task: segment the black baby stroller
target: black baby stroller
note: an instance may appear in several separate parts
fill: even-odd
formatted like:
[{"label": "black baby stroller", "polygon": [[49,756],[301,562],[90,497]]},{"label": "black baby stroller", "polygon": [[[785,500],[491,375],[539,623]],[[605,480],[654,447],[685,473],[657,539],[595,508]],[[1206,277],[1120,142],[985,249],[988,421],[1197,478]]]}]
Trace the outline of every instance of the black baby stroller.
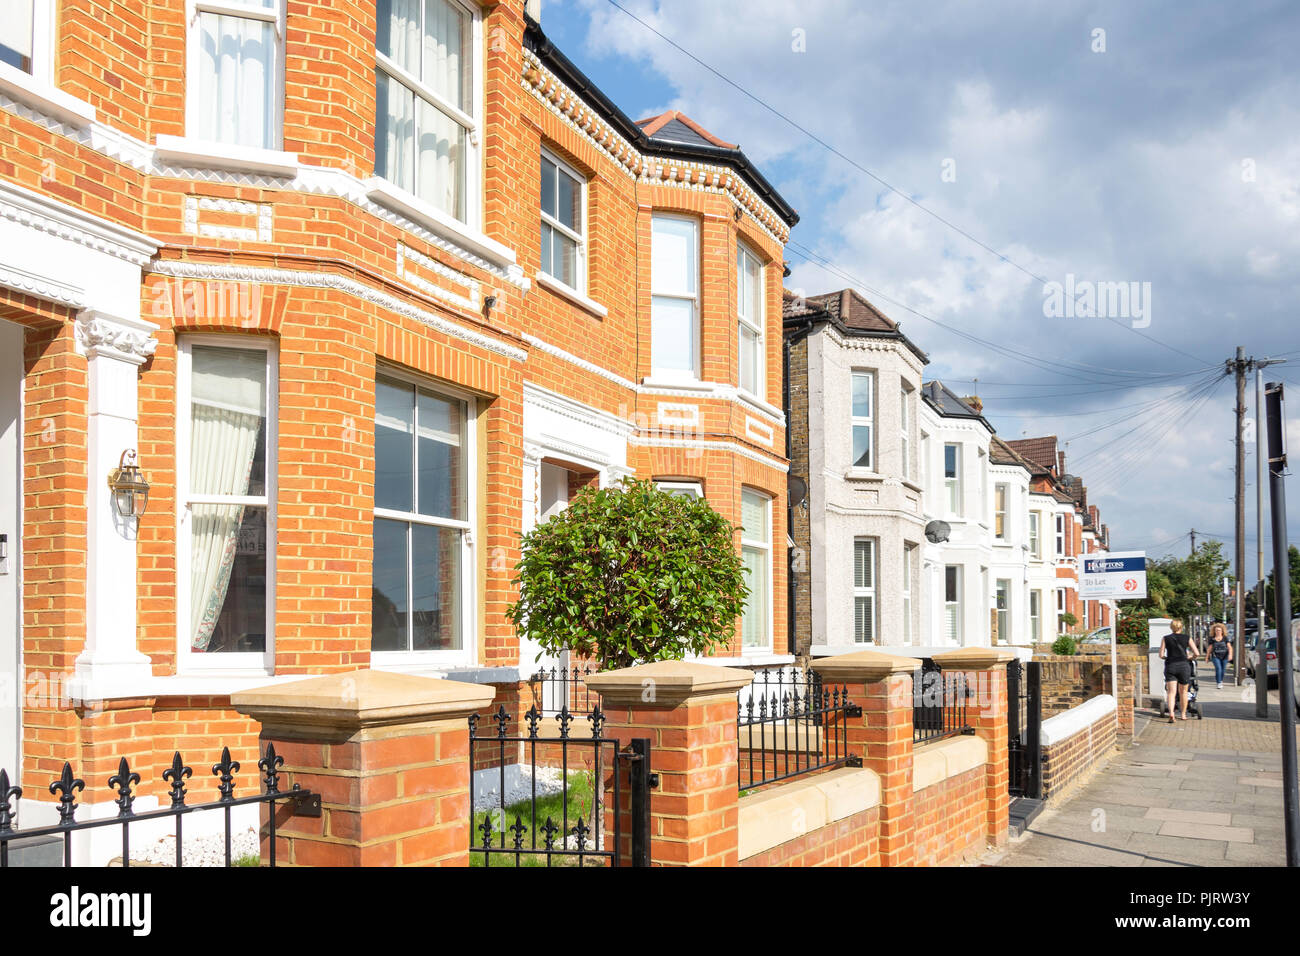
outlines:
[{"label": "black baby stroller", "polygon": [[[1187,696],[1188,702],[1187,710],[1189,715],[1194,714],[1199,721],[1204,717],[1198,700],[1199,684],[1197,674],[1196,661],[1188,661],[1190,668],[1190,677]],[[1161,699],[1161,715],[1168,718],[1167,700]],[[1177,705],[1177,697],[1174,701]]]}]

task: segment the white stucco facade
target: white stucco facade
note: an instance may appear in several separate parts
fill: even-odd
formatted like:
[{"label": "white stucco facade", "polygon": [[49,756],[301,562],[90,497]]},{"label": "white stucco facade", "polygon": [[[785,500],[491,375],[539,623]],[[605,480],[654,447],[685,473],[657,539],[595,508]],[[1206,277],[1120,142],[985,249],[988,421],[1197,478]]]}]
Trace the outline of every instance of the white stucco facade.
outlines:
[{"label": "white stucco facade", "polygon": [[[923,361],[902,337],[841,330],[827,323],[808,337],[809,507],[812,516],[810,553],[812,654],[819,655],[846,653],[870,645],[920,644],[920,552],[924,537],[924,514],[921,497],[918,417]],[[853,412],[854,373],[870,384],[870,467],[854,464],[854,427],[867,421]],[[865,579],[859,566],[859,556],[869,553],[871,565]]]}]

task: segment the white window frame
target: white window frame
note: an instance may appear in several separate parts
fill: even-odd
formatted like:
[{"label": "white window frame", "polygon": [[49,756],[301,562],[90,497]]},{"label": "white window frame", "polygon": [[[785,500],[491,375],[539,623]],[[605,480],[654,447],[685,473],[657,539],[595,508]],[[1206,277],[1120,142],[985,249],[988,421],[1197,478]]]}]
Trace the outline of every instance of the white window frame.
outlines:
[{"label": "white window frame", "polygon": [[911,417],[910,404],[910,391],[905,385],[900,388],[900,444],[902,460],[901,474],[904,479],[910,481],[912,477],[912,470],[910,432]]},{"label": "white window frame", "polygon": [[540,271],[555,282],[583,296],[587,294],[588,279],[587,248],[586,236],[589,231],[588,208],[588,179],[582,172],[548,149],[542,148],[540,157],[556,165],[558,175],[567,175],[579,184],[580,208],[582,232],[576,232],[542,210],[539,196],[539,215],[542,223],[574,241],[576,245],[575,256],[575,267],[576,285],[569,285],[546,269],[544,264]]},{"label": "white window frame", "polygon": [[[766,265],[758,254],[745,242],[737,240],[737,251],[737,387],[742,393],[761,400],[766,391],[766,346],[765,327]],[[740,366],[742,351],[740,346],[742,327],[756,334],[758,339],[757,349],[756,388],[751,390],[743,386]],[[757,267],[758,282],[759,286],[756,305],[757,316],[747,316],[741,307],[744,276],[744,262],[746,258],[751,259]]]},{"label": "white window frame", "polygon": [[[701,299],[701,221],[694,216],[655,211],[652,215],[651,234],[652,238],[651,315],[651,378],[659,380],[696,382],[700,381],[702,373]],[[664,291],[655,287],[653,263],[654,220],[673,220],[689,223],[692,228],[694,253],[692,267],[694,274],[694,295],[688,295],[678,290]],[[692,367],[686,370],[678,369],[657,368],[653,366],[655,329],[654,304],[655,299],[668,299],[691,303],[691,346]]]},{"label": "white window frame", "polygon": [[[879,616],[878,581],[879,567],[878,554],[879,548],[878,539],[867,537],[854,537],[853,542],[853,578],[852,582],[853,604],[852,645],[877,645]],[[869,599],[871,603],[870,638],[866,640],[859,640],[857,625],[857,606],[859,599]],[[865,587],[858,584],[856,573],[858,548],[862,545],[866,545],[870,551],[869,572],[870,584]]]},{"label": "white window frame", "polygon": [[[964,634],[963,606],[964,586],[964,565],[944,565],[943,599],[945,618],[945,624],[955,609],[955,624],[952,637],[957,646],[963,646]],[[947,597],[947,577],[949,569],[955,570],[956,599],[950,602]]]},{"label": "white window frame", "polygon": [[54,62],[56,22],[54,0],[30,0],[32,12],[31,57],[31,69],[26,71],[16,67],[9,68],[16,72],[30,77],[34,80],[46,85],[54,85]]},{"label": "white window frame", "polygon": [[[180,335],[178,342],[176,422],[176,630],[178,646],[177,674],[214,672],[274,674],[275,655],[276,565],[278,466],[278,345],[273,339],[232,334]],[[267,536],[266,563],[266,616],[265,649],[259,652],[194,653],[191,648],[190,617],[191,546],[190,506],[196,504],[246,504],[265,508]],[[192,432],[192,348],[196,345],[265,352],[267,369],[266,387],[265,494],[260,496],[191,495],[189,491]]]},{"label": "white window frame", "polygon": [[904,542],[903,549],[902,578],[901,598],[903,622],[903,644],[912,645],[914,638],[914,632],[912,616],[912,566],[914,558],[915,546]]},{"label": "white window frame", "polygon": [[[997,482],[994,488],[994,531],[995,539],[1006,541],[1010,536],[1010,515],[1009,506],[1011,494],[1011,487],[1009,483],[1003,482]],[[1001,530],[999,530],[999,519],[1001,519]]]},{"label": "white window frame", "polygon": [[763,506],[764,522],[767,532],[767,542],[761,542],[745,537],[742,518],[741,540],[742,556],[745,549],[756,550],[764,554],[767,567],[766,577],[767,585],[767,592],[763,597],[766,613],[766,633],[761,644],[745,644],[743,622],[741,628],[742,655],[766,654],[772,651],[774,640],[774,596],[775,590],[772,539],[773,533],[772,510],[772,497],[756,489],[744,488],[741,493],[741,509],[743,514],[743,501],[745,494],[761,500]]},{"label": "white window frame", "polygon": [[[478,614],[474,526],[477,513],[478,458],[477,437],[479,408],[473,393],[380,362],[375,369],[375,380],[386,378],[429,391],[440,397],[465,402],[466,520],[459,520],[374,507],[372,517],[461,530],[461,648],[445,650],[371,651],[371,667],[392,670],[427,668],[431,666],[472,666],[477,660]],[[411,571],[408,561],[407,600],[412,600]]]},{"label": "white window frame", "polygon": [[931,494],[933,490],[928,487],[929,465],[928,459],[930,452],[930,437],[928,433],[920,431],[920,447],[918,480],[924,494]]},{"label": "white window frame", "polygon": [[[964,512],[962,469],[963,465],[962,442],[945,442],[944,447],[944,460],[943,464],[945,508],[950,517],[961,518]],[[950,447],[955,449],[953,476],[948,476],[947,451]]]},{"label": "white window frame", "polygon": [[[436,219],[441,217],[476,231],[482,228],[482,140],[485,81],[484,73],[482,11],[477,5],[456,0],[447,1],[463,10],[471,17],[470,40],[470,83],[473,111],[468,113],[451,103],[375,47],[376,73],[385,73],[466,130],[465,181],[465,218],[461,219],[418,194],[419,183],[413,183],[417,191],[411,192],[384,178],[381,171],[375,170],[375,176],[390,184],[393,191],[401,194],[409,206],[413,200],[415,208],[430,210]],[[375,123],[378,130],[380,116],[376,107]],[[377,75],[373,85],[377,87]]]},{"label": "white window frame", "polygon": [[1066,626],[1063,617],[1066,612],[1065,588],[1056,588],[1056,605],[1058,628],[1058,633],[1063,635],[1066,631]]},{"label": "white window frame", "polygon": [[[876,405],[876,376],[874,370],[857,368],[852,370],[849,394],[851,423],[849,449],[852,457],[854,446],[853,433],[859,428],[866,428],[868,436],[867,448],[868,464],[858,464],[856,460],[850,460],[850,469],[862,471],[874,471],[876,463],[875,444],[874,413]],[[853,407],[853,397],[852,380],[864,377],[868,383],[868,414],[864,416],[855,413]]]},{"label": "white window frame", "polygon": [[1028,537],[1031,557],[1036,560],[1042,560],[1042,512],[1037,510],[1028,511],[1029,524]]},{"label": "white window frame", "polygon": [[1058,559],[1066,557],[1065,515],[1058,512],[1055,516],[1055,555]]},{"label": "white window frame", "polygon": [[[255,149],[277,151],[282,148],[284,111],[286,10],[288,0],[271,0],[273,6],[269,8],[232,0],[186,0],[187,47],[185,76],[186,100],[186,136],[189,140],[205,142],[232,151]],[[271,94],[267,108],[270,118],[271,140],[259,146],[211,141],[194,135],[203,107],[200,97],[198,71],[202,53],[199,21],[202,13],[272,23],[276,49],[272,58],[272,74],[268,81]]]},{"label": "white window frame", "polygon": [[656,486],[660,490],[670,494],[703,499],[702,483],[695,481],[665,480],[656,482]]},{"label": "white window frame", "polygon": [[1042,605],[1041,590],[1031,589],[1029,593],[1029,616],[1031,628],[1031,641],[1036,644],[1042,641]]},{"label": "white window frame", "polygon": [[[1012,596],[1012,580],[1007,578],[995,579],[995,588],[994,599],[997,616],[998,632],[998,639],[1000,643],[1010,643],[1011,637],[1010,632]],[[1005,602],[1005,607],[997,608],[998,599],[1000,594],[1004,596]],[[1005,589],[1001,588],[1002,583],[1006,585]]]}]

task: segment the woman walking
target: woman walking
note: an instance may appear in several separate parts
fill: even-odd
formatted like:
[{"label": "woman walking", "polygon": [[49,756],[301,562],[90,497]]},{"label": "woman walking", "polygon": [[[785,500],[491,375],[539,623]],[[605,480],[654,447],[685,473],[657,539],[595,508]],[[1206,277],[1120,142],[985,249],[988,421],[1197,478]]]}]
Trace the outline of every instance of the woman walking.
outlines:
[{"label": "woman walking", "polygon": [[1166,699],[1170,723],[1175,723],[1175,695],[1181,710],[1181,719],[1187,721],[1188,691],[1192,673],[1192,661],[1200,654],[1196,644],[1188,635],[1183,634],[1183,623],[1179,618],[1170,621],[1171,632],[1161,640],[1160,655],[1165,661],[1164,673],[1166,690]]},{"label": "woman walking", "polygon": [[1206,654],[1210,659],[1214,667],[1218,689],[1222,689],[1226,666],[1233,661],[1233,650],[1231,642],[1227,639],[1227,630],[1225,624],[1217,622],[1211,626],[1211,632]]}]

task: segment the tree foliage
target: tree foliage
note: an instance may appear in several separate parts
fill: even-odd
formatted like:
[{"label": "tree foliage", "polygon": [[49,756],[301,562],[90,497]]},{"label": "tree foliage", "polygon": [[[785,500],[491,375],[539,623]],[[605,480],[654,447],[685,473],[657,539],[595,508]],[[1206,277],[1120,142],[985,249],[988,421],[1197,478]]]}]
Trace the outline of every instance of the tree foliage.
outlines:
[{"label": "tree foliage", "polygon": [[734,526],[702,499],[667,494],[648,481],[630,480],[620,487],[582,490],[566,509],[526,534],[522,543],[523,556],[516,569],[519,598],[506,613],[518,630],[552,654],[565,649],[615,667],[704,653],[731,640],[749,592],[744,566],[737,551]]}]

